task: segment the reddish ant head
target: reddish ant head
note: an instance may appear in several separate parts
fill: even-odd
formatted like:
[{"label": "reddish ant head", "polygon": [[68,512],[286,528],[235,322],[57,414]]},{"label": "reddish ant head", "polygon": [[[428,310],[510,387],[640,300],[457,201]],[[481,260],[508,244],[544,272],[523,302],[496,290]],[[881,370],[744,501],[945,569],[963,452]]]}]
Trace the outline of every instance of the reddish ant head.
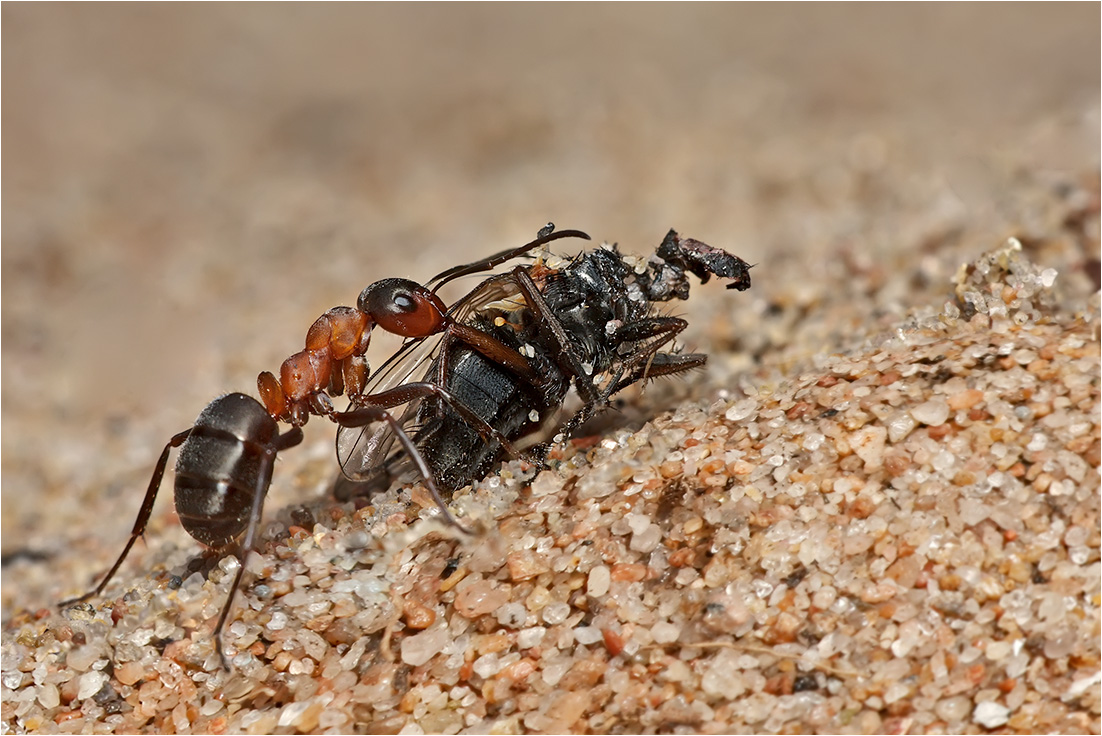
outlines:
[{"label": "reddish ant head", "polygon": [[446,307],[438,297],[423,286],[410,280],[394,278],[382,280],[369,285],[360,295],[357,304],[359,310],[369,315],[373,322],[389,332],[405,337],[425,337],[442,331],[446,324]]}]

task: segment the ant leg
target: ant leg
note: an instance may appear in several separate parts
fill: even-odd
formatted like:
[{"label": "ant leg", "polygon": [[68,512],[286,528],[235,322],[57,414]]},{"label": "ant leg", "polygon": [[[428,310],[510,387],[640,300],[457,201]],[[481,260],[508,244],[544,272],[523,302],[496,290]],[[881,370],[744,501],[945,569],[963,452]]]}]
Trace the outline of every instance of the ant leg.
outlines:
[{"label": "ant leg", "polygon": [[118,570],[132,548],[137,539],[143,535],[151,514],[157,494],[159,490],[167,464],[169,454],[172,448],[177,448],[185,442],[192,432],[191,428],[173,436],[166,445],[157,463],[137,518],[134,525],[129,539],[117,560],[97,586],[91,591],[79,597],[63,601],[58,605],[65,606],[84,601],[100,594]]},{"label": "ant leg", "polygon": [[265,458],[260,464],[247,529],[239,550],[239,567],[218,620],[212,632],[224,671],[230,671],[229,661],[225,654],[222,636],[222,630],[232,608],[235,596],[244,575],[248,555],[253,549],[256,530],[262,515],[263,505],[271,480],[271,476],[275,458],[278,452],[299,444],[303,438],[302,430],[296,427],[278,436],[272,446],[264,448]]},{"label": "ant leg", "polygon": [[[374,421],[383,421],[387,423],[409,457],[415,464],[439,509],[447,522],[465,534],[472,534],[452,516],[436,484],[431,470],[413,441],[389,411],[385,402],[378,404],[368,404],[347,412],[333,414],[334,419],[342,426],[362,426]],[[442,394],[447,393],[430,384],[411,384],[378,394],[372,395],[369,400],[374,402],[377,397],[401,398],[390,406],[400,405],[421,396],[401,396],[402,392],[411,387],[416,388],[428,387],[437,391],[426,391],[424,395],[438,392]],[[485,425],[486,423],[469,409],[464,406],[463,408]],[[452,405],[459,413],[462,402]]]},{"label": "ant leg", "polygon": [[393,389],[361,397],[359,406],[346,412],[333,414],[333,418],[342,426],[351,427],[362,426],[370,422],[384,419],[373,411],[390,409],[415,400],[432,397],[443,401],[453,410],[484,439],[493,439],[513,458],[522,457],[523,453],[514,446],[505,436],[449,391],[433,383],[425,382],[412,382]]},{"label": "ant leg", "polygon": [[417,466],[424,479],[425,483],[447,522],[463,533],[469,535],[473,533],[458,522],[449,511],[433,478],[431,470],[416,446],[390,413],[384,411],[384,417],[403,446],[407,454]]},{"label": "ant leg", "polygon": [[296,446],[302,442],[304,435],[301,428],[295,427],[280,435],[276,440],[274,444],[277,452]]}]

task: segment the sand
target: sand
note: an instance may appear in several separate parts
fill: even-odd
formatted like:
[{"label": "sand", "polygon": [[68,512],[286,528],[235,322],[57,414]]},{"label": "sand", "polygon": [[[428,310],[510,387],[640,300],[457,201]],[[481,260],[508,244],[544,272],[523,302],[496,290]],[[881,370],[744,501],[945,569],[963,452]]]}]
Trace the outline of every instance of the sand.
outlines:
[{"label": "sand", "polygon": [[[798,14],[737,5],[617,7],[4,6],[2,711],[4,732],[618,732],[1099,732],[1099,16],[1097,6],[801,7]],[[333,427],[313,420],[304,446],[280,454],[262,531],[225,635],[233,671],[223,671],[209,635],[240,561],[204,554],[179,526],[165,490],[144,538],[102,596],[62,610],[56,602],[86,591],[121,551],[159,451],[216,394],[254,390],[255,376],[297,350],[312,320],[383,276],[421,278],[528,239],[548,220],[646,255],[671,227],[756,263],[750,292],[697,285],[672,311],[691,322],[680,343],[711,358],[693,375],[628,392],[604,423],[554,449],[547,470],[513,461],[456,494],[451,509],[476,535],[449,530],[421,488],[401,485],[363,502],[334,502]],[[395,346],[378,339],[369,355],[377,365]]]}]

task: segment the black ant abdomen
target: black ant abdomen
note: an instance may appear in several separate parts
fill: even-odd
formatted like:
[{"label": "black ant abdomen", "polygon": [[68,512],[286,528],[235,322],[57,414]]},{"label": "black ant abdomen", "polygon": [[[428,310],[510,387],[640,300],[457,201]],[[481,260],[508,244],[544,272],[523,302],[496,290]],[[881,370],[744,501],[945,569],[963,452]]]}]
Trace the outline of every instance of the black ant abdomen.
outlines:
[{"label": "black ant abdomen", "polygon": [[215,399],[200,414],[182,447],[176,465],[175,504],[182,526],[197,541],[214,548],[225,547],[241,536],[249,526],[252,509],[267,492],[277,451],[289,445],[282,444],[278,424],[256,400],[242,393],[231,393]]},{"label": "black ant abdomen", "polygon": [[101,593],[121,566],[137,539],[142,536],[150,518],[172,447],[181,447],[176,466],[174,501],[181,523],[189,534],[198,541],[213,548],[224,548],[240,540],[240,565],[213,633],[224,666],[228,668],[221,640],[221,632],[242,579],[247,555],[252,550],[266,495],[269,489],[276,456],[281,451],[302,442],[302,431],[296,427],[280,435],[278,424],[258,401],[242,393],[231,393],[216,398],[202,411],[192,427],[173,436],[162,451],[128,542],[112,567],[95,588],[84,596],[62,603],[66,605],[86,600]]}]

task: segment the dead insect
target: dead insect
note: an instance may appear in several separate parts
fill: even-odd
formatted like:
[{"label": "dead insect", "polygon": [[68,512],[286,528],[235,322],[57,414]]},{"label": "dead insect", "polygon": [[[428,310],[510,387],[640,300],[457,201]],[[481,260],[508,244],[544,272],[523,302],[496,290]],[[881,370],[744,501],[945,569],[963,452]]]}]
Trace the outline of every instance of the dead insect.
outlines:
[{"label": "dead insect", "polygon": [[[586,252],[567,262],[547,255],[488,278],[455,303],[442,317],[439,341],[411,340],[375,373],[367,391],[353,398],[350,412],[334,415],[339,424],[337,450],[343,474],[353,482],[384,483],[408,470],[410,463],[449,493],[481,477],[505,455],[517,455],[515,444],[555,419],[571,386],[582,400],[582,408],[563,424],[557,436],[567,437],[585,421],[604,408],[618,391],[647,378],[676,374],[705,364],[706,356],[662,351],[688,325],[683,319],[655,314],[655,303],[688,297],[690,272],[706,283],[712,275],[731,280],[727,287],[742,290],[750,288],[749,264],[726,252],[670,231],[650,259],[623,255],[612,245]],[[399,421],[401,434],[391,424],[357,428],[345,420],[382,395],[395,396],[413,387]],[[445,271],[428,282],[433,294],[443,285],[461,276],[484,272],[530,253],[538,242]],[[407,442],[394,443],[405,435],[411,437],[417,451],[411,454]]]},{"label": "dead insect", "polygon": [[[279,380],[266,371],[257,378],[263,404],[240,392],[218,397],[203,410],[192,427],[171,437],[161,453],[129,539],[113,566],[91,592],[60,604],[65,607],[99,595],[105,589],[148,524],[172,448],[181,448],[175,468],[175,505],[182,525],[195,540],[215,549],[238,547],[241,562],[212,635],[224,667],[229,667],[222,643],[222,631],[243,577],[247,555],[253,548],[277,454],[302,442],[302,428],[311,414],[323,415],[347,427],[360,427],[370,422],[385,422],[407,455],[421,471],[424,482],[439,503],[446,521],[459,526],[448,512],[428,464],[420,456],[416,445],[386,409],[425,397],[432,397],[506,450],[513,449],[507,437],[484,422],[440,386],[410,384],[368,396],[362,393],[369,372],[365,355],[374,326],[405,337],[419,338],[440,332],[445,328],[444,307],[434,293],[406,279],[385,279],[363,290],[357,308],[337,307],[325,312],[308,331],[305,349],[285,360]],[[357,404],[353,412],[335,413],[329,397],[347,392]],[[544,233],[526,247],[531,248],[574,233]],[[290,423],[292,428],[280,434],[278,421]],[[473,339],[485,343],[492,339],[478,334]]]}]

